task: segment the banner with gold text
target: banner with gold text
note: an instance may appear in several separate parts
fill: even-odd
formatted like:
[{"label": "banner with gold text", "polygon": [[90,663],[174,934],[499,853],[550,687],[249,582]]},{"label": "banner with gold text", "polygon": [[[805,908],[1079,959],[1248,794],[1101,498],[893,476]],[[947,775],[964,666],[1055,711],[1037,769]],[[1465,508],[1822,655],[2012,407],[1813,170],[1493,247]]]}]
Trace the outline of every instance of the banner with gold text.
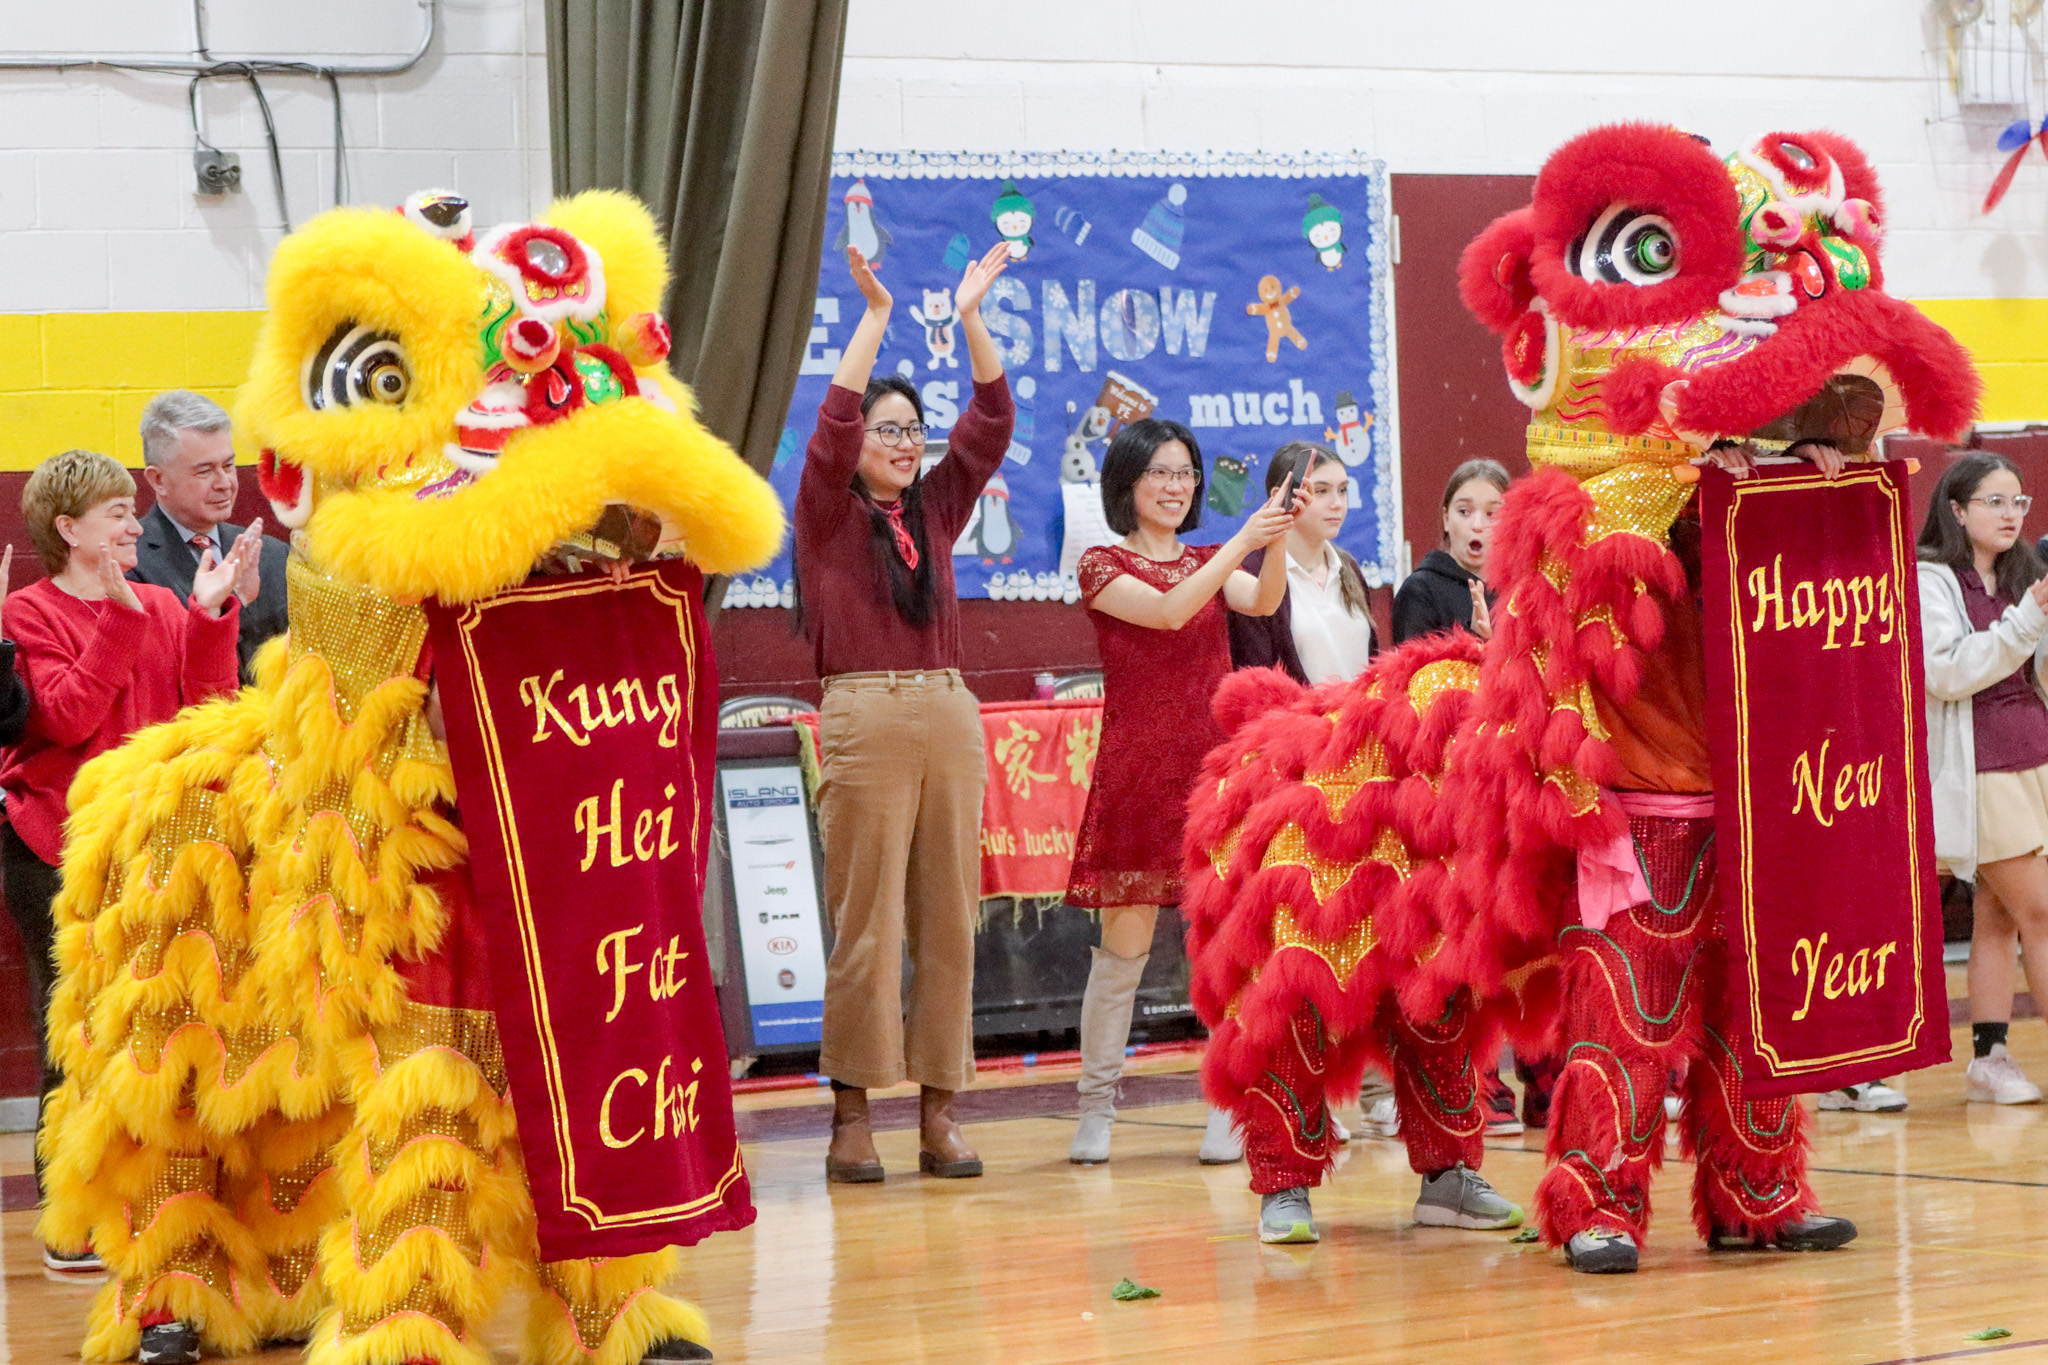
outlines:
[{"label": "banner with gold text", "polygon": [[597,575],[541,578],[467,607],[428,606],[435,671],[479,902],[490,929],[493,996],[544,1260],[637,1254],[750,1225],[755,1215],[736,1139],[726,1054],[701,921],[715,759],[716,676],[694,567],[676,560],[634,571],[621,585]]},{"label": "banner with gold text", "polygon": [[[1102,703],[1100,698],[981,703],[987,777],[981,826],[981,899],[1063,897],[1091,784],[1100,735]],[[794,716],[815,773],[819,715],[810,711]]]},{"label": "banner with gold text", "polygon": [[1721,911],[1729,943],[1729,980],[1746,1089],[1758,1097],[1832,1089],[1946,1061],[1950,1046],[1926,765],[1918,594],[1905,471],[1899,464],[1856,466],[1832,480],[1803,463],[1768,467],[1741,481],[1709,468],[1701,480],[1703,595],[1709,735],[1714,767]]}]

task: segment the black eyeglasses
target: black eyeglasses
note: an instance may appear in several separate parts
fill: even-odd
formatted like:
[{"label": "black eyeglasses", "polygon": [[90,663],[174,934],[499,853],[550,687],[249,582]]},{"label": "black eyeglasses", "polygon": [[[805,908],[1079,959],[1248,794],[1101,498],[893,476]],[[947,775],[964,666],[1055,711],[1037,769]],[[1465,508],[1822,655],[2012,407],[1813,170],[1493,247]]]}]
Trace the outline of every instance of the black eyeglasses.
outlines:
[{"label": "black eyeglasses", "polygon": [[904,444],[906,437],[911,443],[922,444],[929,429],[923,424],[900,425],[886,422],[864,429],[869,433],[875,435],[885,444],[893,446]]}]

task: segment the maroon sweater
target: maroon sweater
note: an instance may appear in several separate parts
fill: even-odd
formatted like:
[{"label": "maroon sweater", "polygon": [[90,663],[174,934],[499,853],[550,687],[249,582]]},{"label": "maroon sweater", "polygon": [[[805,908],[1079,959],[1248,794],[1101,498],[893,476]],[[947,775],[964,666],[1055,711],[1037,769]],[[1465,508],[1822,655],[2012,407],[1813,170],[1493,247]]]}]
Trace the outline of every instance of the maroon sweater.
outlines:
[{"label": "maroon sweater", "polygon": [[886,584],[877,579],[866,500],[852,488],[865,434],[859,393],[836,384],[829,387],[808,446],[794,513],[796,557],[801,571],[805,630],[819,678],[848,672],[932,670],[961,667],[962,658],[951,550],[983,489],[1008,450],[1015,412],[1006,378],[974,385],[973,399],[952,430],[947,456],[923,476],[922,509],[932,568],[933,612],[926,626],[911,626],[897,611]]},{"label": "maroon sweater", "polygon": [[234,692],[239,684],[237,645],[240,609],[234,596],[218,619],[180,601],[172,592],[146,583],[131,585],[143,609],[138,612],[110,600],[83,602],[45,578],[5,598],[5,633],[17,642],[16,666],[28,681],[33,700],[28,729],[0,771],[9,820],[30,850],[53,867],[60,861],[67,792],[81,765],[140,729],[172,718],[181,707]]}]

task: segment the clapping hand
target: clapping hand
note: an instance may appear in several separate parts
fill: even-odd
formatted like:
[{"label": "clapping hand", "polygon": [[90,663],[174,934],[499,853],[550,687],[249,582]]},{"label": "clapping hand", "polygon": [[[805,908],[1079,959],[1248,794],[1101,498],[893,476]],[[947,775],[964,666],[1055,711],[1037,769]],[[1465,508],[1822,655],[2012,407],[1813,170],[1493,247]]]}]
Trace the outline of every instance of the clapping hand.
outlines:
[{"label": "clapping hand", "polygon": [[227,598],[235,590],[245,571],[252,584],[256,578],[256,569],[245,565],[260,554],[260,545],[246,533],[237,539],[225,558],[219,558],[213,549],[209,548],[194,575],[192,597],[194,602],[209,613],[218,616]]},{"label": "clapping hand", "polygon": [[243,531],[230,551],[229,559],[234,560],[247,542],[249,549],[242,557],[233,585],[234,594],[244,607],[252,605],[260,593],[260,567],[263,521],[259,518]]},{"label": "clapping hand", "polygon": [[132,610],[141,611],[141,603],[130,582],[125,578],[108,542],[103,541],[98,546],[93,566],[106,597]]}]

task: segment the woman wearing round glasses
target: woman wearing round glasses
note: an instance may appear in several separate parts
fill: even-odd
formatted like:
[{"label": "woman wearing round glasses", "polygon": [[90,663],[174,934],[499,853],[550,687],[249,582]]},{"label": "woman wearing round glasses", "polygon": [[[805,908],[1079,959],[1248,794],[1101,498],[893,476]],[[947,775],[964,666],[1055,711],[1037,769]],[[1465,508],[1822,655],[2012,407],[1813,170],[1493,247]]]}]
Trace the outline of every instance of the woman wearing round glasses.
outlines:
[{"label": "woman wearing round glasses", "polygon": [[1975,1053],[1964,1078],[1966,1100],[2007,1104],[2039,1102],[2043,1094],[2010,1057],[2005,1045],[2016,978],[2015,947],[2022,948],[2037,999],[2048,989],[2048,976],[2032,978],[2032,965],[2048,962],[2048,711],[2043,692],[2043,667],[2048,658],[2048,577],[2020,531],[2029,503],[2013,461],[1996,454],[1975,451],[1954,462],[1937,484],[1919,540],[1919,581],[1929,717],[1928,747],[1937,856],[1958,878],[1976,885],[1973,939],[1968,971]]},{"label": "woman wearing round glasses", "polygon": [[[1077,571],[1083,600],[1095,629],[1105,675],[1104,713],[1097,762],[1070,876],[1067,903],[1101,911],[1101,946],[1095,949],[1081,1016],[1080,1122],[1070,1152],[1071,1161],[1090,1165],[1108,1160],[1115,1097],[1137,991],[1151,948],[1158,907],[1179,902],[1185,800],[1205,755],[1224,739],[1210,711],[1212,694],[1231,666],[1226,610],[1270,616],[1286,593],[1286,554],[1269,553],[1257,578],[1238,567],[1251,552],[1281,543],[1296,519],[1277,488],[1228,541],[1216,546],[1184,546],[1178,536],[1199,526],[1205,487],[1199,444],[1191,431],[1177,422],[1146,418],[1118,429],[1104,457],[1100,488],[1107,522],[1124,540],[1083,553]],[[1205,1163],[1235,1162],[1242,1152],[1225,1115],[1212,1110],[1201,1150]]]},{"label": "woman wearing round glasses", "polygon": [[[913,1080],[921,1086],[920,1170],[941,1177],[980,1176],[983,1166],[951,1115],[952,1096],[975,1076],[971,1023],[975,917],[979,898],[979,838],[985,768],[978,702],[964,684],[951,549],[1009,444],[1015,412],[998,353],[978,306],[1009,257],[1000,242],[965,272],[954,296],[975,382],[972,400],[951,430],[946,457],[921,475],[926,429],[919,391],[902,377],[870,378],[891,314],[892,297],[857,249],[847,249],[849,269],[867,307],[841,358],[809,443],[795,508],[796,613],[822,682],[820,819],[827,898],[836,933],[824,998],[820,1071],[833,1078],[835,1106],[827,1179],[860,1184],[884,1179],[868,1117],[867,1090]],[[902,1001],[901,970],[906,934],[915,970],[907,1011]]]}]

